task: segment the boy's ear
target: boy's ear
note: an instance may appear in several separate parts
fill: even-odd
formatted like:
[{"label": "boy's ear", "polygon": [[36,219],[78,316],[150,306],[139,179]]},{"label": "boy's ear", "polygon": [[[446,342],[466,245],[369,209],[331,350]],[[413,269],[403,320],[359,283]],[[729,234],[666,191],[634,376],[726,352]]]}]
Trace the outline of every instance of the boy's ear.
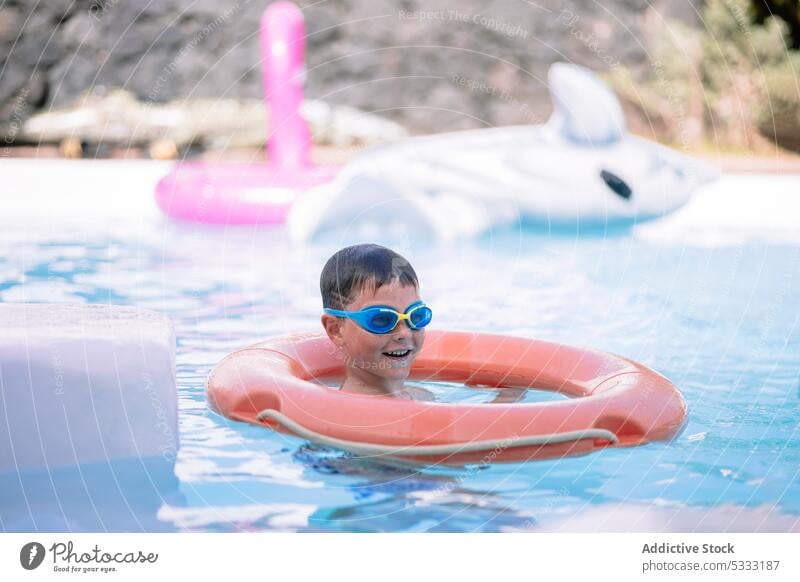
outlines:
[{"label": "boy's ear", "polygon": [[331,341],[337,346],[341,348],[344,342],[341,333],[341,324],[343,320],[328,314],[323,314],[321,317],[321,323]]}]

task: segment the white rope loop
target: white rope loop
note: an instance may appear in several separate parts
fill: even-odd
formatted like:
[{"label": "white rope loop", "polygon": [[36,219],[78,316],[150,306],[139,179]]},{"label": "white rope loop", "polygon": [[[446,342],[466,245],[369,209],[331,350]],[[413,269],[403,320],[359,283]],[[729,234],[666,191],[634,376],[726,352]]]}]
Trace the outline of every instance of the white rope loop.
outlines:
[{"label": "white rope loop", "polygon": [[359,454],[379,456],[428,456],[475,452],[531,446],[557,444],[589,439],[603,439],[616,444],[620,441],[613,432],[603,429],[587,429],[558,433],[520,437],[511,437],[461,443],[453,443],[437,445],[411,445],[399,446],[365,443],[329,437],[311,430],[297,423],[278,411],[271,409],[264,409],[255,417],[260,421],[271,419],[279,423],[301,438],[314,442]]}]

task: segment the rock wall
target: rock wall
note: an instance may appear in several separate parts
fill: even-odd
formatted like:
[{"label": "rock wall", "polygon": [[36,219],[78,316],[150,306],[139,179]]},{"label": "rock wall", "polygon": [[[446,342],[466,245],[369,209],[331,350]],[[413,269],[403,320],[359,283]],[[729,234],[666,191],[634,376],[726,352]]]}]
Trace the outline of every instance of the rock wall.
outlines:
[{"label": "rock wall", "polygon": [[[563,59],[603,70],[621,63],[634,66],[646,62],[645,24],[648,11],[693,19],[692,0],[560,0],[331,0],[319,2],[301,1],[307,23],[308,96],[375,112],[402,123],[417,133],[543,121],[551,109],[545,86],[547,65]],[[258,22],[267,0],[7,0],[0,8],[0,118],[6,142],[13,138],[16,126],[34,110],[67,105],[84,92],[114,86],[125,87],[147,103],[197,97],[257,97],[261,95],[260,54],[258,44]]]}]

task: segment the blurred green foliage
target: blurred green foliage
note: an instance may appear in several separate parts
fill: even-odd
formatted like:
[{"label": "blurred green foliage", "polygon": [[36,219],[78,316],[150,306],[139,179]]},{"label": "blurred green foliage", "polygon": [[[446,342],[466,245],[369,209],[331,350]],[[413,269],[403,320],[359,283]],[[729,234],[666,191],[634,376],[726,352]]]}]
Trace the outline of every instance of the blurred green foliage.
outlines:
[{"label": "blurred green foliage", "polygon": [[750,0],[707,0],[701,14],[703,28],[693,28],[678,22],[662,20],[658,29],[651,31],[650,63],[637,70],[619,67],[609,73],[608,80],[621,97],[628,110],[633,109],[646,123],[635,129],[649,131],[658,139],[685,149],[709,147],[719,150],[742,151],[761,151],[778,146],[800,151],[800,52],[792,49],[787,22],[771,16],[756,23]]}]

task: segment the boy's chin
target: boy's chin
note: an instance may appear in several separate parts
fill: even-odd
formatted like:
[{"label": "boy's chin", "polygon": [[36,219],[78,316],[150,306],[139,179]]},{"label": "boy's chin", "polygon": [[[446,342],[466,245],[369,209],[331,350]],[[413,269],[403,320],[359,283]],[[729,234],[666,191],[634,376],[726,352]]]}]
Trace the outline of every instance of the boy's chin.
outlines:
[{"label": "boy's chin", "polygon": [[394,367],[380,370],[378,375],[388,379],[399,380],[403,380],[407,379],[410,373],[410,365],[407,367]]},{"label": "boy's chin", "polygon": [[393,379],[405,379],[409,376],[410,370],[409,368],[393,368],[389,369],[381,370],[378,375],[384,378]]}]

